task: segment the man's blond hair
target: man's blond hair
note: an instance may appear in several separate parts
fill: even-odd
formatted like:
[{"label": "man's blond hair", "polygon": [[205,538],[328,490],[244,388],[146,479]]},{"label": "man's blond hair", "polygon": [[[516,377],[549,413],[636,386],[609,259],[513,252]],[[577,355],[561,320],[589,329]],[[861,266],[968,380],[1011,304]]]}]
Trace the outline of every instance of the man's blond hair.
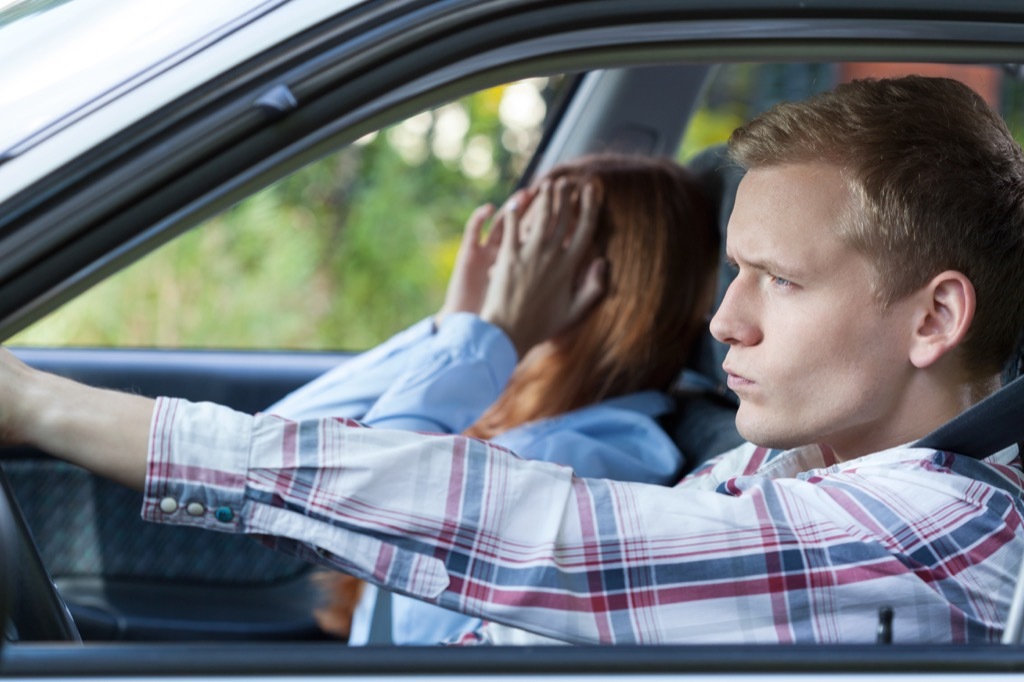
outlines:
[{"label": "man's blond hair", "polygon": [[960,349],[970,379],[992,377],[1012,353],[1024,325],[1024,155],[1000,117],[972,89],[952,79],[909,76],[895,79],[854,81],[806,100],[780,104],[735,131],[730,141],[730,156],[747,170],[794,163],[825,162],[836,165],[847,179],[855,204],[839,227],[843,237],[867,257],[875,271],[875,295],[883,307],[910,294],[944,270],[956,270],[967,276],[974,285],[978,303],[973,323]]}]

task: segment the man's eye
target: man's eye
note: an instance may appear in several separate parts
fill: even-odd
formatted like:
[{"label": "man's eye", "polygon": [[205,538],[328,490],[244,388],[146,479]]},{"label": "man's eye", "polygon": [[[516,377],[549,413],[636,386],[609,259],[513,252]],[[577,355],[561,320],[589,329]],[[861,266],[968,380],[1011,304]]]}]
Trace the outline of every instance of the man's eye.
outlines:
[{"label": "man's eye", "polygon": [[786,279],[773,275],[769,274],[769,278],[772,284],[781,288],[789,288],[795,285],[794,283]]}]

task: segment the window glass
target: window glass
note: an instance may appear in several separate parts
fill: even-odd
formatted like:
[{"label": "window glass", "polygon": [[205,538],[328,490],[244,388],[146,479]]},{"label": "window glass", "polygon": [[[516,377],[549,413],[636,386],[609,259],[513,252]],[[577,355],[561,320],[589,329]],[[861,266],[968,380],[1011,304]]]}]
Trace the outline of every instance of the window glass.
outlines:
[{"label": "window glass", "polygon": [[336,154],[303,169],[181,237],[104,282],[13,338],[11,344],[223,348],[362,349],[372,346],[407,325],[434,312],[442,301],[465,221],[476,205],[501,202],[513,189],[540,140],[546,114],[564,79],[543,77],[483,91],[416,116],[364,138]]},{"label": "window glass", "polygon": [[775,64],[737,63],[721,65],[714,70],[704,89],[701,100],[687,129],[679,154],[681,160],[686,161],[705,148],[725,143],[733,129],[780,101],[801,99],[815,93],[830,89],[839,83],[858,78],[874,77],[878,78],[914,74],[955,78],[971,86],[1002,114],[1017,139],[1024,140],[1024,89],[1021,82],[1024,72],[1017,68],[997,65],[912,64],[896,63]]},{"label": "window glass", "polygon": [[829,64],[771,64],[739,63],[720,65],[712,70],[694,114],[686,130],[679,155],[681,161],[687,161],[702,150],[712,146],[724,144],[734,129],[780,101],[799,99],[813,93],[829,89],[836,83],[836,66]]}]

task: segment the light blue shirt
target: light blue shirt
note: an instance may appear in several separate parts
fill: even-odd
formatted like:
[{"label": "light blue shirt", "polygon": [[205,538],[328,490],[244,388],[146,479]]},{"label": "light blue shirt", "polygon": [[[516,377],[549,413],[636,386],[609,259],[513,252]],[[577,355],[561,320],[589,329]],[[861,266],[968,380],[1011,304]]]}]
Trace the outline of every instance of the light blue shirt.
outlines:
[{"label": "light blue shirt", "polygon": [[[292,393],[266,410],[292,419],[337,416],[358,419],[375,427],[438,433],[459,433],[471,426],[502,393],[517,363],[515,349],[503,331],[469,313],[449,314],[436,332],[431,318],[423,320],[371,350],[353,358]],[[645,391],[614,398],[551,418],[531,422],[498,435],[492,440],[525,458],[550,461],[569,466],[580,476],[664,484],[676,483],[683,465],[682,454],[655,420],[673,409],[672,399],[659,391]],[[392,637],[395,644],[435,644],[479,625],[479,620],[395,594],[392,598]],[[354,617],[350,644],[366,643],[376,590],[368,588]]]}]

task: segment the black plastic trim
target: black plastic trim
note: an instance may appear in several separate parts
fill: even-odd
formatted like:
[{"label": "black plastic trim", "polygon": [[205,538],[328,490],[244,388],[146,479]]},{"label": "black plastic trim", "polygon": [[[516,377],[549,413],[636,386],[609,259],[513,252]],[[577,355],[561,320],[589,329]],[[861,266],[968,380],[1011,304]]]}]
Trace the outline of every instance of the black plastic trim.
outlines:
[{"label": "black plastic trim", "polygon": [[174,644],[137,646],[107,645],[100,647],[23,646],[11,647],[0,664],[0,675],[34,677],[73,675],[77,677],[119,675],[247,675],[296,677],[304,675],[417,675],[592,675],[717,674],[840,674],[844,673],[997,674],[1024,672],[1024,648],[996,646],[906,645],[881,646],[857,645],[812,646],[740,645],[667,646],[489,647],[448,648],[444,647],[364,647],[348,649],[335,643],[263,644],[256,645]]},{"label": "black plastic trim", "polygon": [[582,85],[585,73],[573,73],[566,76],[567,82],[563,85],[554,101],[550,107],[545,121],[541,138],[522,174],[517,185],[517,189],[527,186],[533,180],[538,166],[556,133],[558,126],[556,122],[562,121],[576,94]]},{"label": "black plastic trim", "polygon": [[13,511],[7,502],[14,497],[8,497],[0,500],[0,656],[2,656],[4,648],[10,629],[9,618],[12,612],[11,606],[14,599],[15,573],[21,562],[21,548],[15,528],[16,521]]},{"label": "black plastic trim", "polygon": [[325,639],[314,618],[313,611],[321,605],[322,594],[306,570],[278,584],[240,585],[205,585],[156,580],[126,580],[113,578],[77,577],[58,579],[58,586],[86,642],[133,641],[137,642],[312,641]]},{"label": "black plastic trim", "polygon": [[0,518],[0,522],[14,521],[10,530],[14,535],[18,564],[10,577],[16,588],[10,592],[13,598],[9,612],[10,619],[16,628],[18,641],[61,641],[80,642],[81,638],[67,606],[55,586],[43,563],[5,474],[0,469],[0,503],[5,505],[9,519]]}]

